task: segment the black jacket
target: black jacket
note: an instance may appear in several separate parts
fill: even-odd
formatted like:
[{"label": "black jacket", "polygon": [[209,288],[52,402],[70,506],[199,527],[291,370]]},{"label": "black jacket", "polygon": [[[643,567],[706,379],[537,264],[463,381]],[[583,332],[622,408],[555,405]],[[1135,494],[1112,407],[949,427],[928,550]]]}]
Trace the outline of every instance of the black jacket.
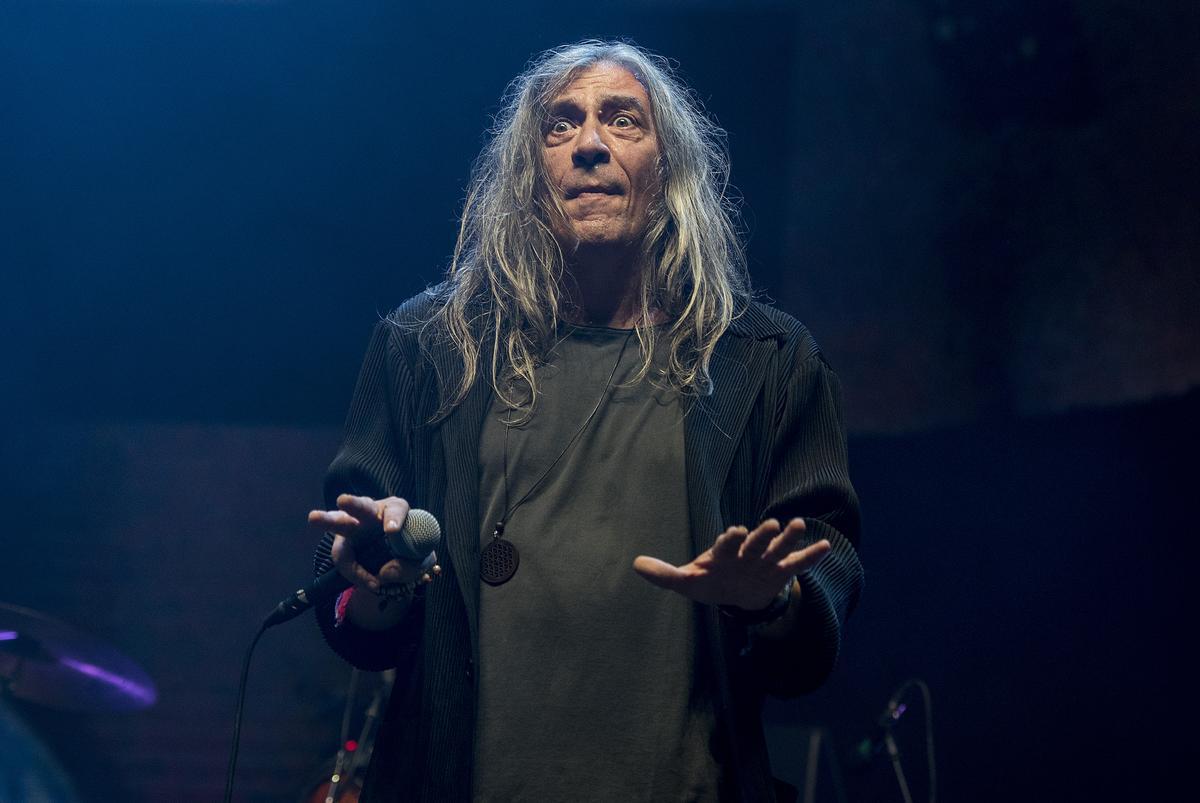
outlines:
[{"label": "black jacket", "polygon": [[[767,518],[805,517],[811,541],[828,538],[834,549],[815,569],[801,576],[800,616],[788,639],[760,639],[710,608],[701,649],[709,655],[717,692],[718,758],[734,775],[743,802],[774,800],[760,713],[762,695],[792,696],[817,688],[830,673],[837,657],[844,624],[860,593],[863,575],[855,547],[859,533],[858,502],[848,477],[838,382],[805,327],[783,312],[755,303],[748,306],[719,341],[711,365],[714,393],[698,399],[685,417],[685,453],[689,508],[696,555],[730,524],[753,526]],[[428,315],[434,301],[424,294],[407,302],[374,330],[348,416],[344,441],[325,478],[328,504],[345,492],[378,498],[395,495],[432,512],[443,525],[443,542],[438,551],[444,571],[394,631],[372,634],[347,625],[334,629],[331,607],[316,611],[322,631],[335,651],[365,670],[398,667],[397,681],[376,744],[362,801],[469,801],[475,715],[478,606],[478,439],[493,391],[483,380],[448,417],[430,424],[440,406],[437,375],[454,376],[457,358],[448,345],[420,345],[416,325]],[[317,572],[328,569],[328,537],[317,551]]]}]

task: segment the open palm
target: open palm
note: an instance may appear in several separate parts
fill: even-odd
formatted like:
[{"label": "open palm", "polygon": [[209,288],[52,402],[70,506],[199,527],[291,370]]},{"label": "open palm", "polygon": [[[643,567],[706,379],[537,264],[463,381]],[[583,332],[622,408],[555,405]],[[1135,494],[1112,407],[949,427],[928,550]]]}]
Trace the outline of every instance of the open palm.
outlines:
[{"label": "open palm", "polygon": [[713,546],[687,564],[677,566],[643,554],[634,560],[634,569],[648,581],[702,603],[735,606],[748,610],[761,610],[769,605],[788,579],[816,565],[831,549],[829,541],[823,539],[800,549],[806,529],[803,519],[793,518],[784,529],[776,518],[765,520],[752,531],[742,527],[731,527],[717,537]]}]

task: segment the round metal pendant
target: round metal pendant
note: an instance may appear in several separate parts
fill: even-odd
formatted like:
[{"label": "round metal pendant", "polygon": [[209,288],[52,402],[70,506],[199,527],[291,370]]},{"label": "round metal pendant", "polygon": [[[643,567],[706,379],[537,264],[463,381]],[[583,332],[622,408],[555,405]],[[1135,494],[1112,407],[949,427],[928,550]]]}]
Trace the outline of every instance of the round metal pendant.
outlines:
[{"label": "round metal pendant", "polygon": [[508,581],[516,573],[519,563],[519,553],[516,547],[510,542],[502,538],[495,538],[481,551],[480,562],[480,576],[483,581],[493,586],[500,585]]}]

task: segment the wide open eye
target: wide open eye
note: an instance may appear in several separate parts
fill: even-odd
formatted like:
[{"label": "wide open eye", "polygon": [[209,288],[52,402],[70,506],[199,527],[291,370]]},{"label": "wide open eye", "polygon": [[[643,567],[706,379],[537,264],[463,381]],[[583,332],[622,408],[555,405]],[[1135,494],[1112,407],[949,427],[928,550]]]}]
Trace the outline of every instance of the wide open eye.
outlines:
[{"label": "wide open eye", "polygon": [[567,120],[561,118],[552,122],[549,129],[549,133],[556,134],[563,134],[567,133],[571,130],[572,124]]},{"label": "wide open eye", "polygon": [[621,114],[613,118],[612,123],[616,128],[627,128],[635,126],[636,122],[629,115]]}]

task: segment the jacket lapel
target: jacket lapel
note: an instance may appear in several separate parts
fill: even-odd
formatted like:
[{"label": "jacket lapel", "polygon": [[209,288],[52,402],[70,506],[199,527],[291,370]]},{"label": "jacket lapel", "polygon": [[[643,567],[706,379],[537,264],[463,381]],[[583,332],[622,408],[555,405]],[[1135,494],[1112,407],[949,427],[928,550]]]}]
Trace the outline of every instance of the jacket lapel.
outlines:
[{"label": "jacket lapel", "polygon": [[[777,347],[774,337],[781,333],[760,310],[751,304],[718,342],[710,366],[713,394],[697,399],[685,418],[685,456],[690,526],[695,556],[707,550],[727,525],[739,524],[753,528],[758,522],[728,520],[722,496],[734,457]],[[738,774],[742,800],[763,800],[765,790],[755,785],[755,774],[739,736],[729,673],[730,665],[724,658],[736,652],[737,646],[728,636],[716,608],[707,605],[702,621],[715,682],[717,711],[732,755],[732,765],[748,770]]]},{"label": "jacket lapel", "polygon": [[767,318],[752,305],[746,312],[747,321],[740,320],[719,340],[710,365],[713,394],[695,399],[685,419],[685,455],[690,525],[696,555],[707,549],[727,525],[740,524],[753,528],[758,522],[725,522],[721,497],[735,452],[767,372],[768,363],[777,347],[773,337],[757,337],[775,333],[764,326]]},{"label": "jacket lapel", "polygon": [[[492,387],[485,374],[489,356],[485,354],[480,358],[479,377],[465,399],[441,424],[441,436],[446,462],[446,496],[444,512],[444,535],[446,546],[466,609],[473,643],[477,643],[479,584],[479,512],[478,447],[481,428],[492,398]],[[460,369],[456,356],[450,349],[443,349],[433,357],[441,376],[455,376]]]}]

